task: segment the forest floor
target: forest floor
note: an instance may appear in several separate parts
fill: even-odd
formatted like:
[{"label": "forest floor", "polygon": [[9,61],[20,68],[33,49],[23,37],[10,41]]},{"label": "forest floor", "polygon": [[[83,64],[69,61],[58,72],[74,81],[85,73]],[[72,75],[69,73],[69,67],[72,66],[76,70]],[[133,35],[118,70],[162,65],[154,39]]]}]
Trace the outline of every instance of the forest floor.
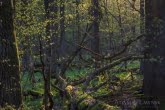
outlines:
[{"label": "forest floor", "polygon": [[[100,100],[107,103],[107,104],[121,108],[123,110],[132,110],[136,107],[140,100],[141,94],[140,95],[142,84],[142,75],[139,74],[139,73],[121,72],[123,73],[119,73],[115,74],[115,77],[119,78],[121,80],[111,82],[111,85],[113,86],[107,86],[100,88],[97,92],[92,95],[95,99]],[[24,94],[24,106],[26,110],[39,110],[43,102],[42,95],[44,93],[43,86],[42,74],[38,72],[39,73],[35,73],[34,78],[35,79],[30,79],[30,77],[28,73],[24,73],[22,77],[22,86]],[[83,74],[88,70],[83,70],[79,71],[79,75],[77,75],[77,71],[79,70],[69,70],[67,74],[68,79],[73,79],[76,77],[84,76],[87,74]],[[30,96],[28,95],[26,96],[27,91],[32,91],[37,93],[36,96]],[[57,91],[52,91],[52,95],[54,96],[54,100],[57,93]],[[131,65],[128,67],[135,67],[138,65]],[[42,94],[40,95],[37,94]]]}]

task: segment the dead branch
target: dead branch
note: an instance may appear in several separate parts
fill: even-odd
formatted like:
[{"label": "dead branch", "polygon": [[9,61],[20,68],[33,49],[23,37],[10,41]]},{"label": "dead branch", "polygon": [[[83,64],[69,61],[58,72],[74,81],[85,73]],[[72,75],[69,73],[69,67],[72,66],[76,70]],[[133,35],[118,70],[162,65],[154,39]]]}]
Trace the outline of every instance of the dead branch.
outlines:
[{"label": "dead branch", "polygon": [[89,74],[89,76],[87,76],[86,81],[84,83],[85,88],[88,86],[90,81],[92,80],[101,73],[109,69],[110,69],[119,64],[122,62],[130,60],[134,60],[141,59],[143,58],[142,54],[141,56],[128,56],[115,61],[111,63],[96,70]]},{"label": "dead branch", "polygon": [[131,39],[129,40],[124,44],[123,45],[124,48],[120,51],[119,52],[114,54],[115,55],[105,56],[102,58],[104,59],[111,60],[116,57],[122,54],[127,50],[128,46],[132,45],[131,44],[145,36],[143,33],[142,35],[140,35],[134,39]]}]

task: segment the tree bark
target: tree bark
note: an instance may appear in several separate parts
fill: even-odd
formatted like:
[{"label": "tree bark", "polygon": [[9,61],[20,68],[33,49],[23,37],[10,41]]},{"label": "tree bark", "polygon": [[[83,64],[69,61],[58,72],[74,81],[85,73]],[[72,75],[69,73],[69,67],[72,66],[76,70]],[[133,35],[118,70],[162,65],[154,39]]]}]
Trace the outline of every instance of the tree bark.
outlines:
[{"label": "tree bark", "polygon": [[164,70],[165,64],[165,48],[164,50],[165,44],[165,16],[163,11],[165,6],[165,1],[161,0],[146,0],[145,3],[145,30],[147,35],[146,36],[144,41],[145,45],[144,51],[145,59],[142,64],[142,66],[141,70],[144,75],[144,94],[148,96],[157,96],[155,97],[165,96],[165,90],[164,86],[165,82],[165,68]]},{"label": "tree bark", "polygon": [[21,87],[20,80],[19,60],[18,54],[16,38],[16,34],[15,34],[13,21],[14,9],[14,4],[13,0],[0,0],[1,4],[0,9],[0,48],[0,106],[3,107],[6,105],[4,104],[13,105],[17,108],[21,107],[22,101]]},{"label": "tree bark", "polygon": [[[98,54],[100,53],[100,42],[99,27],[100,14],[99,9],[99,1],[97,0],[91,0],[92,6],[91,5],[92,9],[91,12],[93,27],[92,33],[91,46],[92,51]],[[100,58],[99,57],[98,55],[93,55],[92,58],[93,58],[95,63],[94,66],[96,68],[100,67],[99,66],[99,62],[98,62]]]},{"label": "tree bark", "polygon": [[61,0],[60,3],[60,53],[59,51],[60,57],[64,57],[65,55],[66,48],[66,44],[65,39],[66,41],[65,36],[65,0]]},{"label": "tree bark", "polygon": [[[45,69],[43,74],[44,80],[44,101],[43,99],[44,105],[44,109],[47,110],[51,110],[53,106],[52,104],[51,91],[51,79],[52,67],[52,63],[51,59],[52,55],[51,40],[50,35],[51,35],[50,30],[50,21],[48,21],[46,25],[46,37],[45,35],[46,41],[44,41],[45,43],[45,51],[44,49],[45,56],[44,61],[45,65]],[[45,14],[45,18],[46,20],[50,20],[50,6],[53,2],[53,0],[44,0]]]}]

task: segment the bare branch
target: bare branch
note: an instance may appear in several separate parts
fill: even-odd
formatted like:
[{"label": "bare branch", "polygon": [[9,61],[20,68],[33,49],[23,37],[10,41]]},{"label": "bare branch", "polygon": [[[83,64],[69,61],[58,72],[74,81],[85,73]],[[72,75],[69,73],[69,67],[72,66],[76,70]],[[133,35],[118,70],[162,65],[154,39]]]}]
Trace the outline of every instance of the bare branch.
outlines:
[{"label": "bare branch", "polygon": [[142,35],[140,35],[134,39],[131,39],[129,40],[124,44],[123,45],[124,48],[120,51],[119,52],[114,54],[114,55],[102,57],[105,59],[109,59],[110,60],[120,55],[126,51],[128,47],[129,46],[133,43],[145,36],[143,33]]}]

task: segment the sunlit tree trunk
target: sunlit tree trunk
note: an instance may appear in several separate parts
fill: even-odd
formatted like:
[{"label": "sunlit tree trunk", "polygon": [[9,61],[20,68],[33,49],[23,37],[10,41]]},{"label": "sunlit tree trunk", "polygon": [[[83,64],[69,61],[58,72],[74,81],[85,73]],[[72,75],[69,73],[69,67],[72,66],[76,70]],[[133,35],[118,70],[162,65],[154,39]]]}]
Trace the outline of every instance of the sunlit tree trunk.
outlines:
[{"label": "sunlit tree trunk", "polygon": [[144,0],[140,0],[140,30],[143,35],[144,31],[144,15],[145,17],[144,12],[144,7],[145,9],[144,5],[145,1]]},{"label": "sunlit tree trunk", "polygon": [[16,42],[16,36],[15,34],[13,21],[14,5],[13,0],[0,0],[0,106],[4,108],[5,104],[13,105],[17,108],[18,108],[21,106],[22,102],[21,87],[20,82],[20,76],[19,63],[17,47]]}]

